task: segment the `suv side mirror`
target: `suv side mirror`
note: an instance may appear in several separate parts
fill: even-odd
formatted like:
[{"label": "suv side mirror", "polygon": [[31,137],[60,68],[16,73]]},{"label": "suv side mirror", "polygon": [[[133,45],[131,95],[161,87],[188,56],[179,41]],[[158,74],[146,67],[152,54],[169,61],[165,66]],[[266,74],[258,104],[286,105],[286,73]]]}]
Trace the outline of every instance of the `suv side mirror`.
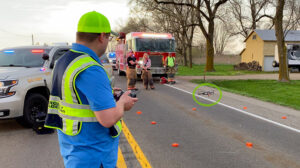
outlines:
[{"label": "suv side mirror", "polygon": [[54,62],[51,62],[50,65],[50,69],[53,69],[54,67]]},{"label": "suv side mirror", "polygon": [[42,55],[43,60],[49,60],[49,55],[45,53]]}]

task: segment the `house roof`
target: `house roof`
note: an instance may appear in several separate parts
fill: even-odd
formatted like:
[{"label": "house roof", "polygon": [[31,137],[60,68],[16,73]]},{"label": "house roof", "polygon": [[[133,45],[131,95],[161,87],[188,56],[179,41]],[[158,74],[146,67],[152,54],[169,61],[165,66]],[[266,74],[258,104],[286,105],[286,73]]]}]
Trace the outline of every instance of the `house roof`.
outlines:
[{"label": "house roof", "polygon": [[[275,34],[275,30],[261,30],[257,29],[253,31],[249,36],[254,32],[256,32],[260,38],[264,41],[277,41],[276,38]],[[285,41],[296,42],[300,42],[300,31],[298,30],[290,30],[285,37]]]},{"label": "house roof", "polygon": [[240,53],[239,55],[243,55],[242,54],[246,49],[245,47]]}]

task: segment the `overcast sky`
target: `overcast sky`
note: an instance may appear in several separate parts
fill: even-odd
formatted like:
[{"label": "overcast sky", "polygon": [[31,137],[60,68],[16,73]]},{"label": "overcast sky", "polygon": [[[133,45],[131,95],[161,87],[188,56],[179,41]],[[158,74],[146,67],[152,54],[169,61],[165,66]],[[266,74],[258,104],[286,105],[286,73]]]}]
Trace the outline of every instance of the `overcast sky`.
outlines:
[{"label": "overcast sky", "polygon": [[95,10],[105,15],[109,20],[111,24],[112,30],[117,29],[118,25],[117,23],[126,21],[129,15],[129,11],[128,0],[0,0],[0,49],[8,47],[24,45],[31,45],[31,35],[33,34],[35,43],[39,42],[40,44],[58,42],[74,42],[77,26],[80,16],[87,12]]},{"label": "overcast sky", "polygon": [[[105,15],[109,20],[111,24],[112,30],[117,30],[120,23],[124,23],[125,24],[129,16],[130,7],[128,4],[128,0],[0,0],[0,49],[17,46],[32,45],[32,33],[34,37],[34,44],[38,43],[42,45],[45,43],[49,44],[61,42],[66,42],[71,43],[75,41],[75,36],[79,19],[84,13],[95,10]],[[242,41],[230,43],[226,48],[227,52],[234,53],[239,52],[243,49]]]}]

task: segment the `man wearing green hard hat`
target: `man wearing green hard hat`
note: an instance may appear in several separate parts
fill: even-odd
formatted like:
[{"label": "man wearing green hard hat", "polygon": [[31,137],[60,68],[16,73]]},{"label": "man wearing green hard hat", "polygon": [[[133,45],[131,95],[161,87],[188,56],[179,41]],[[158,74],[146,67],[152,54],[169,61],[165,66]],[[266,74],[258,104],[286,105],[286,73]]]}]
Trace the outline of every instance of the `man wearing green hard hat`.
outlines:
[{"label": "man wearing green hard hat", "polygon": [[114,99],[113,90],[118,89],[110,87],[110,79],[98,58],[105,52],[108,43],[111,30],[109,21],[105,16],[97,12],[93,11],[85,14],[79,20],[76,38],[76,43],[72,44],[72,48],[57,61],[54,68],[52,76],[52,84],[47,116],[45,124],[46,127],[57,129],[61,155],[64,161],[65,168],[97,168],[101,167],[106,168],[112,168],[116,167],[118,152],[119,135],[122,129],[121,120],[124,113],[132,108],[137,99],[129,96],[130,92],[125,92],[116,103]]}]

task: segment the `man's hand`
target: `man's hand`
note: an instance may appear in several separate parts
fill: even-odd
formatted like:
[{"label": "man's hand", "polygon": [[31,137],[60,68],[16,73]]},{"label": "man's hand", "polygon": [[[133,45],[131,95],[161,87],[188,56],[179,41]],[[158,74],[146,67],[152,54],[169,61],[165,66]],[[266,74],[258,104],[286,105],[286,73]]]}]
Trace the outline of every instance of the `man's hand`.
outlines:
[{"label": "man's hand", "polygon": [[135,64],[137,63],[134,61],[129,61],[132,65]]},{"label": "man's hand", "polygon": [[124,104],[124,111],[128,111],[134,106],[135,102],[139,101],[138,100],[138,98],[133,98],[128,95],[132,92],[131,91],[127,91],[120,97],[119,102]]}]

